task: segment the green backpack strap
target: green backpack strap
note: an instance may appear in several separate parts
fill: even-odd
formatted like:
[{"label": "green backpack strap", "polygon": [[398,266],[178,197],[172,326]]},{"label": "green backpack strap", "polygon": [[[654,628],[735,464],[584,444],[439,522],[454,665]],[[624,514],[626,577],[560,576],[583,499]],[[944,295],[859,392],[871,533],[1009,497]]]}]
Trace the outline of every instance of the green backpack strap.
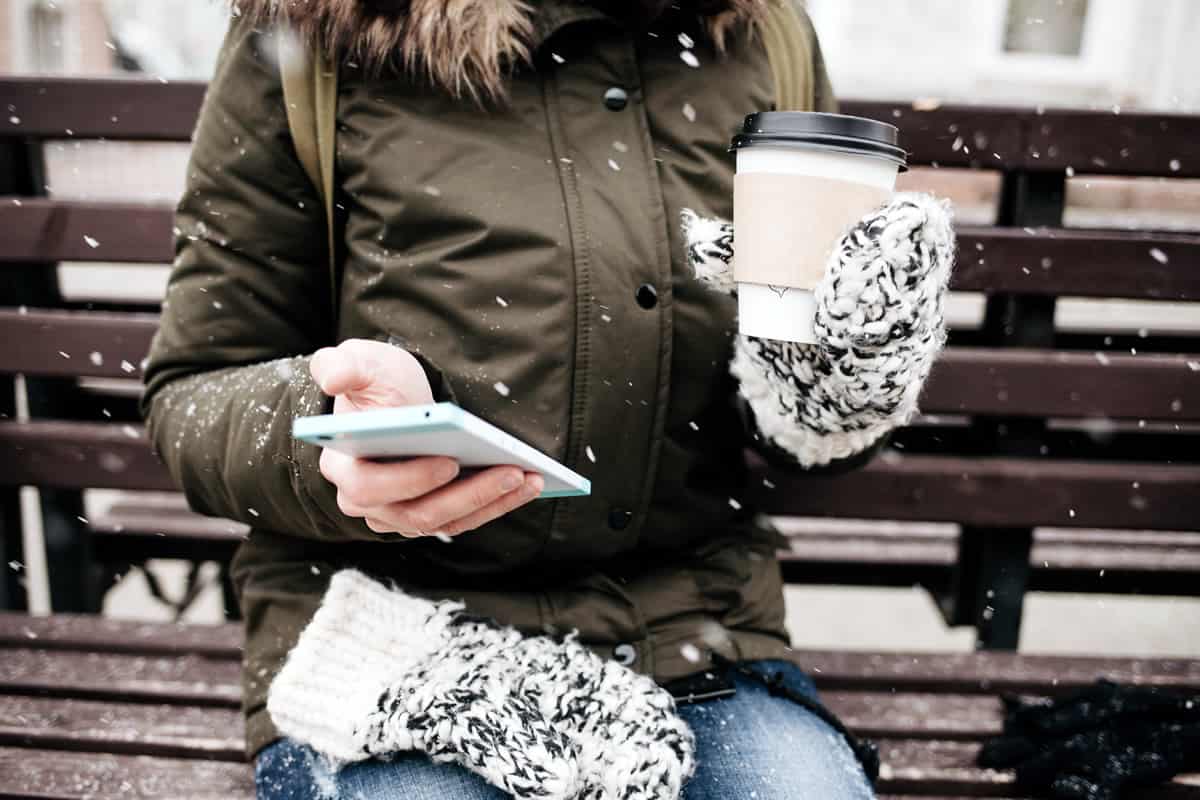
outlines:
[{"label": "green backpack strap", "polygon": [[334,196],[335,132],[338,76],[336,66],[320,52],[298,47],[285,36],[279,38],[279,55],[284,102],[290,132],[299,161],[321,197],[326,219],[327,246],[332,309],[336,320],[340,285],[335,229]]},{"label": "green backpack strap", "polygon": [[768,5],[766,15],[759,27],[774,81],[776,92],[776,110],[816,110],[816,70],[814,62],[814,34],[806,15],[802,15],[791,0],[776,0]]}]

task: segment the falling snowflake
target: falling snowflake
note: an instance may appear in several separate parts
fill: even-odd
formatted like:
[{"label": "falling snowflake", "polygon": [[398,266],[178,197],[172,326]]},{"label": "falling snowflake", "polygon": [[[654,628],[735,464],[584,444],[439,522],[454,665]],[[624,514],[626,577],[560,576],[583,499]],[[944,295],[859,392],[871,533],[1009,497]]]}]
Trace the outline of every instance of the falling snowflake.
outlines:
[{"label": "falling snowflake", "polygon": [[1155,247],[1149,249],[1149,253],[1154,260],[1161,264],[1168,264],[1169,258],[1165,252],[1159,248]]},{"label": "falling snowflake", "polygon": [[694,122],[696,118],[696,111],[694,107],[691,103],[685,103],[682,107],[682,115],[690,122]]},{"label": "falling snowflake", "polygon": [[508,397],[510,393],[509,387],[505,383],[498,381],[492,385],[494,390],[503,397]]},{"label": "falling snowflake", "polygon": [[684,50],[680,52],[680,59],[691,68],[699,68],[700,62],[692,51],[688,50]]},{"label": "falling snowflake", "polygon": [[694,47],[694,41],[688,34],[681,32],[678,36],[678,40],[681,46],[689,49]]},{"label": "falling snowflake", "polygon": [[99,351],[94,351],[89,354],[89,359],[92,364],[98,367],[103,365],[103,356]]},{"label": "falling snowflake", "polygon": [[83,238],[85,242],[90,248],[95,249],[100,245],[100,242],[96,239],[86,234]]},{"label": "falling snowflake", "polygon": [[255,508],[249,507],[247,509],[248,513],[256,518],[260,516],[258,511]]},{"label": "falling snowflake", "polygon": [[552,59],[558,64],[562,64],[565,63],[565,59],[560,54],[551,52]]},{"label": "falling snowflake", "polygon": [[132,373],[137,369],[133,364],[126,360],[122,360],[120,367],[124,373]]},{"label": "falling snowflake", "polygon": [[609,158],[608,161],[608,165],[612,170],[616,171],[620,171],[621,169],[620,165],[613,159]]},{"label": "falling snowflake", "polygon": [[502,307],[508,307],[509,303],[502,297],[497,295],[495,299],[498,304]]},{"label": "falling snowflake", "polygon": [[592,463],[596,463],[596,457],[592,447],[589,445],[585,447],[585,452],[587,457]]},{"label": "falling snowflake", "polygon": [[1173,159],[1168,164],[1169,168],[1172,172],[1176,172],[1180,171],[1182,167],[1180,159]]},{"label": "falling snowflake", "polygon": [[698,648],[694,644],[686,643],[680,647],[680,653],[689,663],[698,663],[701,659],[701,654]]}]

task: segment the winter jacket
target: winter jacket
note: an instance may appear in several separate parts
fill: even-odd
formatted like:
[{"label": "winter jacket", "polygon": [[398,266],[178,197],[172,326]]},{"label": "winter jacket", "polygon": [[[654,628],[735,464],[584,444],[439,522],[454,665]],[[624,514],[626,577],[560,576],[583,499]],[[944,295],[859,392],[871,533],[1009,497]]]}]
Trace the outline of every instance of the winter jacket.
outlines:
[{"label": "winter jacket", "polygon": [[[737,0],[708,16],[669,9],[648,28],[637,29],[591,4],[566,0],[411,1],[404,10],[375,11],[359,0],[321,0],[300,4],[242,0],[200,115],[177,221],[177,256],[146,373],[143,407],[155,447],[197,511],[250,524],[233,566],[245,625],[244,694],[249,749],[255,753],[277,736],[264,707],[267,687],[337,569],[351,566],[424,597],[462,599],[471,611],[530,632],[570,632],[598,652],[664,681],[706,669],[710,650],[735,659],[789,657],[776,534],[746,503],[743,449],[753,441],[735,407],[729,367],[736,301],[699,285],[688,267],[679,225],[681,208],[730,219],[734,162],[726,147],[745,114],[771,107],[774,89],[766,54],[753,28],[765,0]],[[452,400],[591,479],[591,497],[538,501],[450,542],[378,534],[338,510],[335,490],[318,471],[319,448],[291,439],[292,419],[331,410],[308,374],[308,354],[354,336],[392,342],[417,354],[439,400]],[[321,202],[301,167],[289,137],[273,40],[282,14],[302,44],[316,37],[340,54],[336,163],[340,288],[331,298]],[[831,111],[833,101],[814,37],[817,106]]]}]

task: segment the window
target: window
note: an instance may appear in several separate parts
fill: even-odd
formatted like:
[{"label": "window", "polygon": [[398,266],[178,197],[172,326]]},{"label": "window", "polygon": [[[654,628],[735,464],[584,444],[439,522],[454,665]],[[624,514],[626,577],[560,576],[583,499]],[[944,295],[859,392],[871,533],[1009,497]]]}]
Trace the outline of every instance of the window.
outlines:
[{"label": "window", "polygon": [[1079,57],[1082,53],[1085,24],[1088,11],[1089,0],[1009,0],[1005,25],[1003,48],[1005,52]]}]

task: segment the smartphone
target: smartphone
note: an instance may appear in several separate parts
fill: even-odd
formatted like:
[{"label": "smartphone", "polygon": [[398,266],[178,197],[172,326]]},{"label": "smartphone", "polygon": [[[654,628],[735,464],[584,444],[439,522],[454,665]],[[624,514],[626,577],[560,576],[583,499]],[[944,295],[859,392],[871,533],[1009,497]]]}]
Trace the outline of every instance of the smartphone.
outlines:
[{"label": "smartphone", "polygon": [[559,498],[590,495],[590,481],[513,436],[452,403],[442,403],[296,418],[293,422],[293,437],[357,457],[375,460],[398,459],[421,456],[446,456],[457,460],[464,472],[483,467],[511,465],[542,475],[545,484],[540,499]]}]

